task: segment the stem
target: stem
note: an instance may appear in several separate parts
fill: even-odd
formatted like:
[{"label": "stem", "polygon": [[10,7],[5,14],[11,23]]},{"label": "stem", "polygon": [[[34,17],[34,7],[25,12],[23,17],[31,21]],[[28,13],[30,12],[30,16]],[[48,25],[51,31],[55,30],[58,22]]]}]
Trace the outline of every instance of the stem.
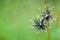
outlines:
[{"label": "stem", "polygon": [[48,40],[50,40],[50,32],[49,25],[49,21],[47,21],[47,28],[48,36]]}]

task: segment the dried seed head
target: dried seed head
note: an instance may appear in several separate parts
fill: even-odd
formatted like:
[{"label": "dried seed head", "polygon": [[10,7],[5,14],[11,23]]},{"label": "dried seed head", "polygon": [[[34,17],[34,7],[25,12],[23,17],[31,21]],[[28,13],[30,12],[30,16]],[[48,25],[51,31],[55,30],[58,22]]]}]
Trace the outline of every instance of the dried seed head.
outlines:
[{"label": "dried seed head", "polygon": [[36,20],[35,18],[33,22],[34,22],[34,27],[36,27],[37,31],[41,30],[45,30],[45,26],[46,27],[43,22],[44,22],[44,18],[41,22],[40,19]]},{"label": "dried seed head", "polygon": [[[34,20],[33,21],[34,25],[33,23],[34,28],[38,31],[36,32],[41,31],[47,31],[47,25],[46,27],[47,20],[48,21],[52,21],[49,19],[54,19],[55,20],[51,14],[51,9],[55,7],[50,8],[49,9],[49,4],[43,6],[46,8],[48,9],[47,10],[42,12],[44,13],[41,19],[39,15],[37,15],[37,18],[39,19],[34,19],[34,17],[33,18]],[[50,30],[51,28],[52,27],[48,27]],[[39,7],[39,9],[40,9],[40,8]],[[47,8],[47,7],[48,7],[48,8]]]}]

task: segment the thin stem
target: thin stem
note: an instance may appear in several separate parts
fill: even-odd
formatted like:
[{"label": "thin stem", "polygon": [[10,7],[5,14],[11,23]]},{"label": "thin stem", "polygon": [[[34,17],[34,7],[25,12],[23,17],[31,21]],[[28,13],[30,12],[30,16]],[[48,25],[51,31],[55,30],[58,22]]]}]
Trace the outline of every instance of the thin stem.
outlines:
[{"label": "thin stem", "polygon": [[47,28],[48,36],[48,40],[50,40],[50,32],[49,25],[49,21],[47,21]]}]

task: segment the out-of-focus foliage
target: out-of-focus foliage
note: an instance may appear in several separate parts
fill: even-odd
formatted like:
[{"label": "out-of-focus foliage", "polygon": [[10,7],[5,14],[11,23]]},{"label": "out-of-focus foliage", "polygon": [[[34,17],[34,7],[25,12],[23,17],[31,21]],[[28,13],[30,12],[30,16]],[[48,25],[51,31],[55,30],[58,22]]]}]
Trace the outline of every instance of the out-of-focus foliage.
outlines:
[{"label": "out-of-focus foliage", "polygon": [[[40,15],[42,13],[41,10],[37,9],[40,8],[43,10],[44,10],[45,0],[0,0],[0,40],[47,40],[47,33],[45,32],[41,32],[37,34],[35,34],[37,33],[32,30],[34,29],[31,29],[32,24],[29,22],[29,19],[33,18],[31,17],[36,17],[36,15]],[[55,7],[53,10],[54,13],[53,14],[57,16],[56,18],[57,20],[52,23],[51,26],[52,27],[51,30],[51,40],[60,40],[60,24],[59,26],[60,22],[60,17],[59,19],[60,15],[60,0],[49,0],[48,2],[50,5]]]}]

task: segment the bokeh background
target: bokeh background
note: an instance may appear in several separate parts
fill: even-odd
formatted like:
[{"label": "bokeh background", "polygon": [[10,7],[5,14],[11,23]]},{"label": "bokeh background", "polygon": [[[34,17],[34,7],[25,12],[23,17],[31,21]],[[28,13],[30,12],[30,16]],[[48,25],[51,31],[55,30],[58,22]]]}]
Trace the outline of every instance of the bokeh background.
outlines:
[{"label": "bokeh background", "polygon": [[[45,32],[41,32],[37,34],[38,33],[34,32],[32,28],[30,27],[32,27],[32,23],[29,21],[32,17],[36,17],[36,15],[39,15],[43,13],[37,8],[42,8],[40,9],[44,10],[45,0],[0,0],[0,40],[47,40],[48,36],[47,38],[47,33]],[[51,33],[50,38],[50,40],[60,40],[60,0],[48,0],[48,4],[49,2],[50,6],[54,6],[55,8],[53,10],[54,13],[52,13],[58,17],[56,17],[56,21],[53,21],[55,22],[51,24],[51,28],[52,27],[50,31],[51,31],[50,35]]]}]

